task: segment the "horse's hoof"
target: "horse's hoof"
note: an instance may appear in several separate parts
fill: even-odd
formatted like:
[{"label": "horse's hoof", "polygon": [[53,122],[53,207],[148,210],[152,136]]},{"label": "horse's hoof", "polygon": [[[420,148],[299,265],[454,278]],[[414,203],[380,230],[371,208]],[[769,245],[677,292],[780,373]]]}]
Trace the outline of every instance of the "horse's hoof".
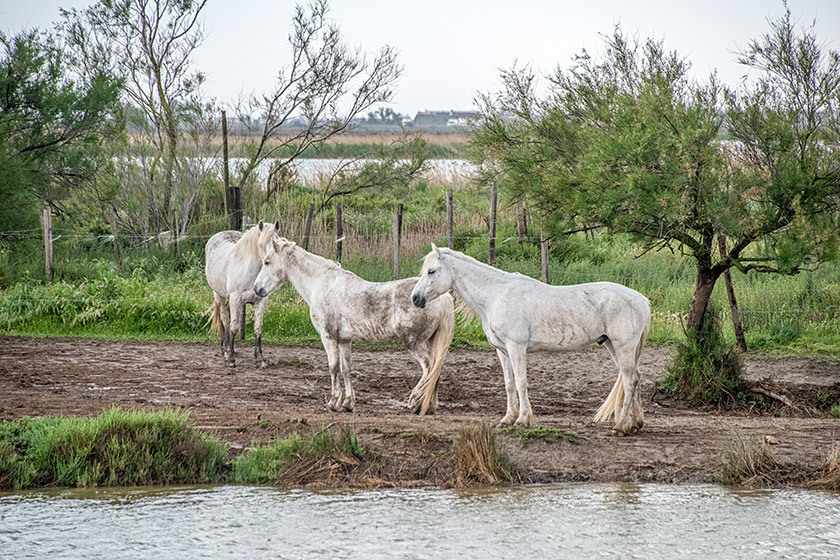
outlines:
[{"label": "horse's hoof", "polygon": [[264,369],[267,368],[267,364],[265,360],[264,360],[259,363],[259,367],[260,369]]},{"label": "horse's hoof", "polygon": [[346,406],[342,406],[340,410],[340,412],[352,412],[353,410],[353,408]]}]

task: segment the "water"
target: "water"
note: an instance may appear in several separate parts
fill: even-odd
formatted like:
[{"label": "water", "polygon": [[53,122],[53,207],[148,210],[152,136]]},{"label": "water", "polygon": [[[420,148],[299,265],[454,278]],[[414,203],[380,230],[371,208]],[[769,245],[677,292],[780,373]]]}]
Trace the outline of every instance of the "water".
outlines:
[{"label": "water", "polygon": [[478,490],[404,490],[317,492],[236,486],[147,490],[64,490],[0,494],[0,558],[42,558],[131,559],[202,558],[459,558],[625,558],[840,558],[840,495],[799,490],[735,491],[717,486],[615,485],[573,484]]}]

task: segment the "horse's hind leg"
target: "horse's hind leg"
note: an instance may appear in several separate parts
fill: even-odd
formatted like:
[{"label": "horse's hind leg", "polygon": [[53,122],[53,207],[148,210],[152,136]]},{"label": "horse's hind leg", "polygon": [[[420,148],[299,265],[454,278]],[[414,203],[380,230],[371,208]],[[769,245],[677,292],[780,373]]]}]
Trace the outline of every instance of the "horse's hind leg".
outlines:
[{"label": "horse's hind leg", "polygon": [[344,412],[349,412],[355,409],[355,395],[351,381],[351,342],[339,343],[339,364],[344,383],[345,397],[341,402],[341,406],[340,410]]},{"label": "horse's hind leg", "polygon": [[434,414],[438,405],[437,391],[439,379],[435,383],[431,396],[427,396],[430,371],[431,357],[432,348],[428,342],[422,342],[413,347],[406,346],[411,355],[420,365],[422,374],[421,377],[409,396],[408,403],[412,413],[421,415],[428,414]]},{"label": "horse's hind leg", "polygon": [[264,315],[268,300],[268,298],[262,298],[254,304],[254,322],[255,344],[254,348],[255,360],[260,367],[265,368],[266,366],[266,362],[263,356],[261,342],[261,336],[263,328],[263,323]]},{"label": "horse's hind leg", "polygon": [[644,413],[641,402],[640,379],[637,364],[636,348],[630,344],[618,344],[612,343],[610,350],[619,368],[624,390],[624,397],[620,414],[616,418],[615,431],[622,434],[636,433],[644,424]]},{"label": "horse's hind leg", "polygon": [[339,347],[336,342],[322,337],[322,342],[327,354],[331,385],[331,391],[330,398],[325,405],[328,410],[332,412],[338,411],[341,397],[339,382],[340,365],[339,358]]}]

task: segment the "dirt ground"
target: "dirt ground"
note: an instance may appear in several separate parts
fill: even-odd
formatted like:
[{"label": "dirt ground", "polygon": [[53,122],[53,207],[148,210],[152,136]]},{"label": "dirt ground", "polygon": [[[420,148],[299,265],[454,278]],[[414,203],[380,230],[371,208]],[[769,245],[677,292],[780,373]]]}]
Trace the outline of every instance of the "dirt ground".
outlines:
[{"label": "dirt ground", "polygon": [[[461,426],[484,421],[495,424],[506,411],[502,375],[495,353],[487,350],[453,349],[446,360],[439,390],[440,404],[436,415],[421,417],[411,414],[404,402],[420,374],[418,365],[403,350],[353,351],[352,361],[357,403],[355,413],[330,414],[323,406],[329,385],[325,352],[319,347],[264,346],[268,368],[255,367],[251,340],[237,346],[238,368],[225,369],[218,345],[117,342],[75,339],[40,339],[0,336],[0,420],[47,415],[94,415],[108,407],[159,409],[175,406],[188,411],[198,427],[218,435],[236,453],[256,442],[267,443],[276,435],[311,434],[336,421],[353,427],[363,448],[389,459],[396,484],[440,484],[436,468],[451,438]],[[572,431],[581,437],[575,444],[563,439],[522,441],[514,434],[500,435],[499,440],[530,481],[630,481],[697,482],[714,480],[726,446],[737,437],[769,441],[773,456],[779,462],[803,468],[821,465],[834,444],[840,442],[840,422],[815,406],[840,400],[840,360],[746,358],[748,381],[761,384],[759,389],[788,401],[788,407],[768,396],[775,406],[761,413],[738,407],[727,410],[698,408],[655,390],[673,349],[658,347],[646,348],[641,360],[646,423],[640,434],[623,437],[612,434],[611,425],[593,423],[594,412],[609,392],[617,372],[606,350],[595,347],[577,353],[534,353],[529,355],[528,374],[530,396],[538,425]]]}]

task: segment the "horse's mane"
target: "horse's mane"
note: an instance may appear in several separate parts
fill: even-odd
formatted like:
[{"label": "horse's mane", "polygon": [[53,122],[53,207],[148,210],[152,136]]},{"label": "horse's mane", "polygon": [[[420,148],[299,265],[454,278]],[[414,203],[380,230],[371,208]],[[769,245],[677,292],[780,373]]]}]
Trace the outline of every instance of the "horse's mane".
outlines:
[{"label": "horse's mane", "polygon": [[340,264],[334,261],[308,251],[298,246],[295,242],[286,238],[278,237],[274,238],[275,245],[278,244],[288,247],[293,250],[296,257],[301,258],[320,267],[326,268],[330,270],[337,270],[344,271]]},{"label": "horse's mane", "polygon": [[[470,256],[455,250],[448,248],[437,248],[437,250],[446,255],[491,271],[498,272],[506,272],[488,264],[481,262]],[[430,263],[435,258],[436,254],[435,250],[433,250],[427,254],[423,261],[422,270],[425,271]]]}]

